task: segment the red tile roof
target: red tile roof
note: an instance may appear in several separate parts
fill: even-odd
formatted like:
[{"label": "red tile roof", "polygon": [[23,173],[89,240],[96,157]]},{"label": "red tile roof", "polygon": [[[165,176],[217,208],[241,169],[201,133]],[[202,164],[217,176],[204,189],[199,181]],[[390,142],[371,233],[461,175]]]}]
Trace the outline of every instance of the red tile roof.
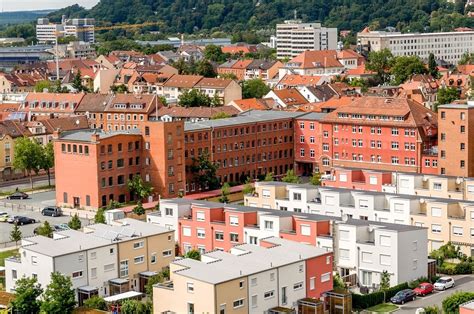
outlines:
[{"label": "red tile roof", "polygon": [[273,90],[273,92],[282,102],[286,104],[286,106],[296,106],[304,104],[307,104],[308,102],[304,96],[296,89],[291,88],[289,89]]},{"label": "red tile roof", "polygon": [[313,50],[309,50],[303,52],[289,61],[288,64],[298,64],[297,68],[305,68],[303,69],[312,68],[343,68],[343,66],[337,59],[337,50],[325,50],[317,51]]},{"label": "red tile roof", "polygon": [[281,85],[286,87],[307,86],[314,86],[319,85],[322,78],[321,76],[300,75],[296,74],[287,74],[279,81],[277,85]]},{"label": "red tile roof", "polygon": [[229,104],[237,108],[241,111],[256,110],[267,110],[272,108],[273,106],[273,101],[274,100],[270,101],[267,99],[262,99],[250,98],[252,99],[247,99],[235,100]]},{"label": "red tile roof", "polygon": [[86,116],[74,116],[76,117],[71,117],[57,118],[41,120],[40,122],[44,125],[46,129],[46,133],[51,134],[56,130],[64,131],[68,131],[84,129],[88,129],[89,127],[88,120]]},{"label": "red tile roof", "polygon": [[163,85],[166,86],[176,87],[183,88],[191,88],[195,86],[203,77],[204,76],[196,75],[174,75]]},{"label": "red tile roof", "polygon": [[225,88],[234,81],[230,79],[210,78],[203,77],[196,85],[197,87],[201,87],[218,88]]}]

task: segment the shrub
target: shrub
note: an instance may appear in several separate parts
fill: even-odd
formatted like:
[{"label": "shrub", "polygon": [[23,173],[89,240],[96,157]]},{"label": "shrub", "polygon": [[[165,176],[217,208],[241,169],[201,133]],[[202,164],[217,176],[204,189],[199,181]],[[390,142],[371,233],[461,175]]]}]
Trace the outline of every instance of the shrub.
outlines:
[{"label": "shrub", "polygon": [[459,313],[459,305],[469,301],[474,300],[474,292],[464,292],[460,291],[454,293],[448,297],[444,299],[442,303],[443,311],[446,313]]},{"label": "shrub", "polygon": [[455,266],[455,273],[458,274],[471,274],[472,272],[472,267],[471,263],[466,262],[462,262],[456,265]]},{"label": "shrub", "polygon": [[[384,291],[379,291],[365,295],[355,294],[352,295],[352,303],[354,309],[365,309],[376,305],[384,302]],[[385,297],[387,301],[397,293],[397,292],[408,288],[408,283],[403,283],[396,286],[390,288],[385,291]]]}]

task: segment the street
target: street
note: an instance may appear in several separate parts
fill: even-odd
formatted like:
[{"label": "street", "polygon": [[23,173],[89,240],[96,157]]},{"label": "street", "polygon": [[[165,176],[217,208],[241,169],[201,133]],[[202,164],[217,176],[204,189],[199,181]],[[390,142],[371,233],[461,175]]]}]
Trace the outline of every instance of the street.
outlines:
[{"label": "street", "polygon": [[[0,182],[0,192],[2,193],[13,192],[18,187],[20,190],[29,189],[31,188],[30,180],[27,176],[26,178],[16,179],[18,180],[6,181]],[[45,175],[39,175],[41,176],[37,176],[33,177],[34,187],[45,186],[49,185],[48,184],[48,177]],[[53,185],[55,184],[54,175],[54,173],[51,177],[51,184]]]},{"label": "street", "polygon": [[421,308],[428,306],[432,306],[436,305],[440,308],[442,308],[442,302],[445,298],[454,293],[458,291],[474,291],[474,275],[455,275],[451,277],[453,277],[455,281],[455,287],[444,291],[437,291],[427,296],[423,297],[419,297],[414,301],[401,305],[399,309],[396,313],[415,313],[416,309]]}]

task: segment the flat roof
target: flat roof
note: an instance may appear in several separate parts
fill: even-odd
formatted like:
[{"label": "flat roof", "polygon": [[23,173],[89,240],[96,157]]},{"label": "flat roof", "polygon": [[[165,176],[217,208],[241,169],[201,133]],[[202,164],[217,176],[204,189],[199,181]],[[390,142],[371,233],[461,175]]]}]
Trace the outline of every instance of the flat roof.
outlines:
[{"label": "flat roof", "polygon": [[134,129],[123,131],[105,131],[101,129],[85,129],[83,130],[71,131],[60,133],[60,140],[68,141],[72,141],[91,142],[91,136],[95,134],[99,134],[99,139],[103,139],[119,135],[138,135],[141,133],[140,129]]},{"label": "flat roof", "polygon": [[175,272],[175,273],[186,277],[212,284],[217,284],[257,273],[323,255],[328,254],[326,250],[321,248],[275,237],[263,239],[261,240],[272,243],[276,246],[268,248],[247,244],[238,245],[233,247],[232,253],[221,251],[214,251],[204,254],[201,259],[207,262],[185,259],[176,260],[172,263],[186,267]]},{"label": "flat roof", "polygon": [[194,122],[185,122],[185,131],[193,131],[197,130],[215,128],[240,125],[251,123],[261,122],[284,119],[293,118],[298,117],[306,113],[298,112],[277,111],[269,110],[260,111],[258,110],[251,110],[240,114],[238,116],[229,118],[213,120],[202,121]]},{"label": "flat roof", "polygon": [[474,35],[474,31],[456,32],[446,32],[424,33],[406,33],[394,32],[376,31],[372,31],[367,33],[360,32],[356,35],[359,36],[368,36],[373,35],[371,36],[390,37],[410,37],[421,36],[425,37],[430,36],[444,36],[465,35]]},{"label": "flat roof", "polygon": [[144,294],[139,292],[133,291],[129,291],[123,293],[107,297],[104,298],[104,301],[109,302],[114,302],[126,299],[142,296]]},{"label": "flat roof", "polygon": [[472,301],[469,301],[465,303],[460,305],[461,308],[467,309],[474,310],[474,300],[470,300]]}]

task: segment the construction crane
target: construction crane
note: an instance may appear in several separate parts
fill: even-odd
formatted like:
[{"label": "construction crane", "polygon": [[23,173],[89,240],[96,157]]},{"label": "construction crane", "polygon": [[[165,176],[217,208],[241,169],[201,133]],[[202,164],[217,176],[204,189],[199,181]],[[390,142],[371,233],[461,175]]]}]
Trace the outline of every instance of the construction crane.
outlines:
[{"label": "construction crane", "polygon": [[[164,23],[160,21],[161,22],[148,22],[137,24],[123,24],[107,26],[95,27],[84,27],[79,29],[79,32],[102,31],[105,30],[128,29],[135,29],[150,26],[155,26],[159,25],[160,26],[164,25]],[[57,80],[59,80],[59,58],[58,43],[59,37],[65,33],[65,32],[56,31],[55,33],[56,37],[55,46],[56,71],[57,76]]]}]

